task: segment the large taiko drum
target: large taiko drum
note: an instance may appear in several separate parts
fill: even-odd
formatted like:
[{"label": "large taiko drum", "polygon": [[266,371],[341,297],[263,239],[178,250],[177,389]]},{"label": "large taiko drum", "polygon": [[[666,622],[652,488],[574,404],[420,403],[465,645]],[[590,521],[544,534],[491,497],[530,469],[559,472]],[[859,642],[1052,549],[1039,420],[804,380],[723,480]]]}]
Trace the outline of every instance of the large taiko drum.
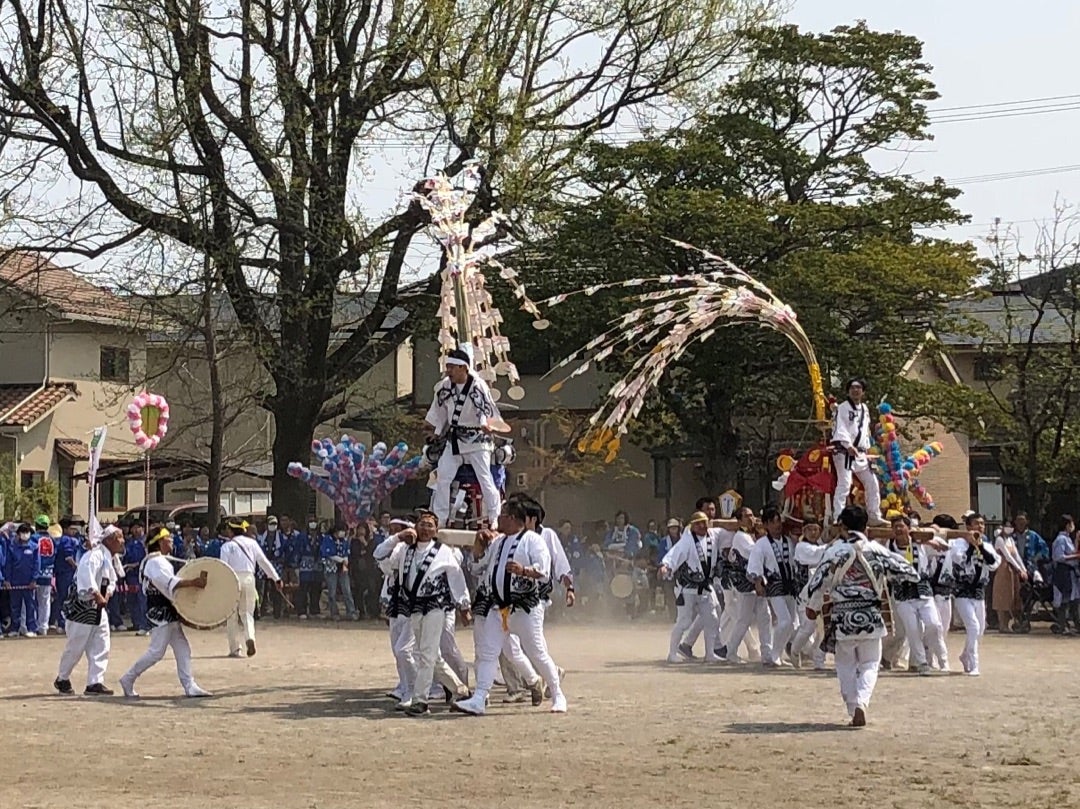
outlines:
[{"label": "large taiko drum", "polygon": [[207,574],[207,584],[205,588],[184,587],[176,589],[173,598],[173,604],[185,624],[197,629],[213,629],[222,626],[236,610],[240,596],[240,585],[237,576],[229,566],[220,560],[212,557],[201,557],[182,566],[176,576],[182,580],[198,579],[204,570]]}]

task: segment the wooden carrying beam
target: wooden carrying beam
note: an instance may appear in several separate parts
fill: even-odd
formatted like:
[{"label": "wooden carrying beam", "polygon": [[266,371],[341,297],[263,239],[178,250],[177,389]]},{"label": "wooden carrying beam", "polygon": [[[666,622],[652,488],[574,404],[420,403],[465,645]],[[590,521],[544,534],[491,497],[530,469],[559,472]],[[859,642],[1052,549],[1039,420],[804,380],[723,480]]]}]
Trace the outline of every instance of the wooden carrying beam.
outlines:
[{"label": "wooden carrying beam", "polygon": [[438,531],[438,538],[444,544],[461,547],[472,547],[476,533],[475,531],[443,528]]}]

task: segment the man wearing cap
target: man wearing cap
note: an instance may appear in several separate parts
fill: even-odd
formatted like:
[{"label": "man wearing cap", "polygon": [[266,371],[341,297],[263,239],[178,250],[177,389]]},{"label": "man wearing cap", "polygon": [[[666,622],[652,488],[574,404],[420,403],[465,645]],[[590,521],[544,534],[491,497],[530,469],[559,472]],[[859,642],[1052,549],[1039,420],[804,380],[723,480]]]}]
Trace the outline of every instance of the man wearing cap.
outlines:
[{"label": "man wearing cap", "polygon": [[833,646],[840,691],[853,727],[865,727],[866,714],[877,679],[882,650],[882,639],[888,635],[881,612],[882,601],[886,596],[886,581],[918,583],[920,574],[901,557],[892,553],[866,537],[867,511],[854,504],[843,509],[839,518],[843,540],[830,546],[804,591],[807,618],[815,621],[822,608],[825,594],[830,594],[831,618],[826,644]]},{"label": "man wearing cap", "polygon": [[114,526],[107,526],[99,543],[95,544],[80,560],[74,582],[57,596],[66,620],[66,640],[54,686],[59,693],[66,695],[75,694],[69,678],[81,657],[85,655],[88,667],[85,694],[110,696],[114,693],[104,685],[110,650],[110,630],[106,604],[115,593],[119,578],[112,562],[113,556],[123,552],[124,543],[122,531]]},{"label": "man wearing cap", "polygon": [[241,634],[245,641],[247,657],[255,656],[256,651],[254,614],[257,598],[255,583],[256,568],[261,569],[279,592],[283,589],[280,577],[256,540],[246,535],[247,523],[242,520],[228,520],[225,527],[225,533],[228,538],[222,547],[221,558],[236,574],[240,584],[240,599],[236,610],[228,621],[229,657],[241,657]]},{"label": "man wearing cap", "polygon": [[[272,564],[280,580],[284,583],[286,579],[285,570],[285,548],[286,536],[279,528],[279,522],[276,516],[270,515],[267,519],[265,532],[256,537],[265,555]],[[265,617],[268,602],[272,606],[273,618],[280,619],[284,608],[284,600],[278,588],[271,586],[271,580],[266,578],[261,593],[262,613]]]},{"label": "man wearing cap", "polygon": [[447,524],[451,510],[450,498],[451,486],[461,465],[466,462],[472,467],[483,494],[484,516],[491,521],[500,511],[501,497],[491,472],[492,453],[494,448],[491,431],[506,428],[487,384],[472,370],[468,353],[458,349],[449,352],[445,360],[446,376],[435,386],[433,399],[425,418],[434,431],[436,440],[445,439],[446,443],[436,469],[437,478],[430,506],[442,526]]},{"label": "man wearing cap", "polygon": [[149,625],[146,618],[146,597],[140,584],[139,570],[147,554],[145,527],[142,523],[135,523],[129,528],[130,533],[125,543],[123,554],[123,567],[125,574],[126,605],[133,629],[139,637],[149,634]]},{"label": "man wearing cap", "polygon": [[[81,520],[71,516],[64,516],[59,523],[64,534],[57,540],[54,562],[54,571],[57,603],[62,604],[76,576],[78,562],[76,558],[82,541]],[[58,614],[56,623],[59,632],[64,633],[66,629],[66,619],[62,609],[56,609]]]},{"label": "man wearing cap", "polygon": [[837,451],[835,457],[837,479],[833,503],[833,513],[835,521],[846,505],[851,489],[853,475],[858,477],[864,488],[866,507],[871,525],[883,525],[887,523],[881,516],[879,487],[876,474],[870,467],[867,453],[872,445],[871,429],[873,424],[868,407],[863,401],[866,386],[862,379],[849,380],[846,387],[847,399],[839,404],[836,411],[831,441]]},{"label": "man wearing cap", "polygon": [[720,658],[714,653],[719,645],[719,627],[718,604],[713,588],[713,571],[716,566],[719,551],[717,538],[709,531],[709,517],[704,512],[695,512],[689,520],[687,529],[673,548],[664,556],[659,572],[662,577],[674,573],[677,617],[670,637],[668,663],[681,663],[679,648],[684,634],[699,616],[702,621],[705,638],[706,662],[717,662]]},{"label": "man wearing cap", "polygon": [[20,634],[31,638],[38,637],[38,627],[37,580],[40,573],[40,562],[37,543],[32,540],[32,528],[29,524],[23,523],[17,527],[14,540],[9,544],[4,577],[4,587],[11,589],[11,622],[9,635]]},{"label": "man wearing cap", "polygon": [[173,549],[171,536],[167,530],[156,532],[148,544],[149,554],[143,562],[140,573],[147,600],[147,617],[152,627],[149,648],[119,680],[126,698],[138,698],[134,686],[138,677],[162,659],[166,650],[171,647],[175,659],[178,677],[187,697],[205,697],[211,695],[197,684],[192,673],[191,648],[172,600],[175,590],[183,588],[206,588],[207,574],[204,570],[199,578],[182,580],[175,575],[179,562],[173,563],[168,558]]},{"label": "man wearing cap", "polygon": [[413,523],[403,519],[391,519],[386,527],[390,534],[375,547],[373,556],[384,576],[380,600],[384,612],[388,620],[390,645],[399,676],[398,685],[386,695],[400,702],[412,693],[416,676],[416,646],[408,605],[402,594],[398,571],[390,560],[399,543],[414,541]]}]

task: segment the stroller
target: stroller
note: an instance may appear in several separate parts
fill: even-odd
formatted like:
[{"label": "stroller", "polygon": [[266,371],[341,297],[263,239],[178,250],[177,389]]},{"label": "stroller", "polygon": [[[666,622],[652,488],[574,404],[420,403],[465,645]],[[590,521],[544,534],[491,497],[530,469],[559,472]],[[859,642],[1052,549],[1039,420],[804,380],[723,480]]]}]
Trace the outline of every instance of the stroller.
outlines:
[{"label": "stroller", "polygon": [[1052,562],[1040,559],[1028,571],[1028,579],[1021,584],[1022,613],[1017,623],[1018,632],[1030,634],[1032,621],[1041,621],[1050,622],[1052,631],[1057,635],[1061,631],[1056,621],[1053,606],[1053,588],[1051,572]]}]

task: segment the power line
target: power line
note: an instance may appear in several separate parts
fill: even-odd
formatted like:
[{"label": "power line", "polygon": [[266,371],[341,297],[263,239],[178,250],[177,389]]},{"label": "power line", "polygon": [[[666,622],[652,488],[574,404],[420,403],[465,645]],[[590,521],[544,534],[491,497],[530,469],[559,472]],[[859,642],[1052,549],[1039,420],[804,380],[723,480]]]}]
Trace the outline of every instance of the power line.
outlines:
[{"label": "power line", "polygon": [[1035,104],[1046,102],[1058,102],[1066,100],[1080,100],[1080,95],[1063,95],[1061,96],[1047,97],[1000,102],[949,107],[939,107],[935,108],[930,111],[931,115],[947,112],[953,112],[967,110],[984,109],[1008,106]]},{"label": "power line", "polygon": [[954,185],[966,185],[1043,176],[1080,171],[1080,164],[1074,164],[1061,166],[979,175],[956,178],[946,178],[948,183]]}]

